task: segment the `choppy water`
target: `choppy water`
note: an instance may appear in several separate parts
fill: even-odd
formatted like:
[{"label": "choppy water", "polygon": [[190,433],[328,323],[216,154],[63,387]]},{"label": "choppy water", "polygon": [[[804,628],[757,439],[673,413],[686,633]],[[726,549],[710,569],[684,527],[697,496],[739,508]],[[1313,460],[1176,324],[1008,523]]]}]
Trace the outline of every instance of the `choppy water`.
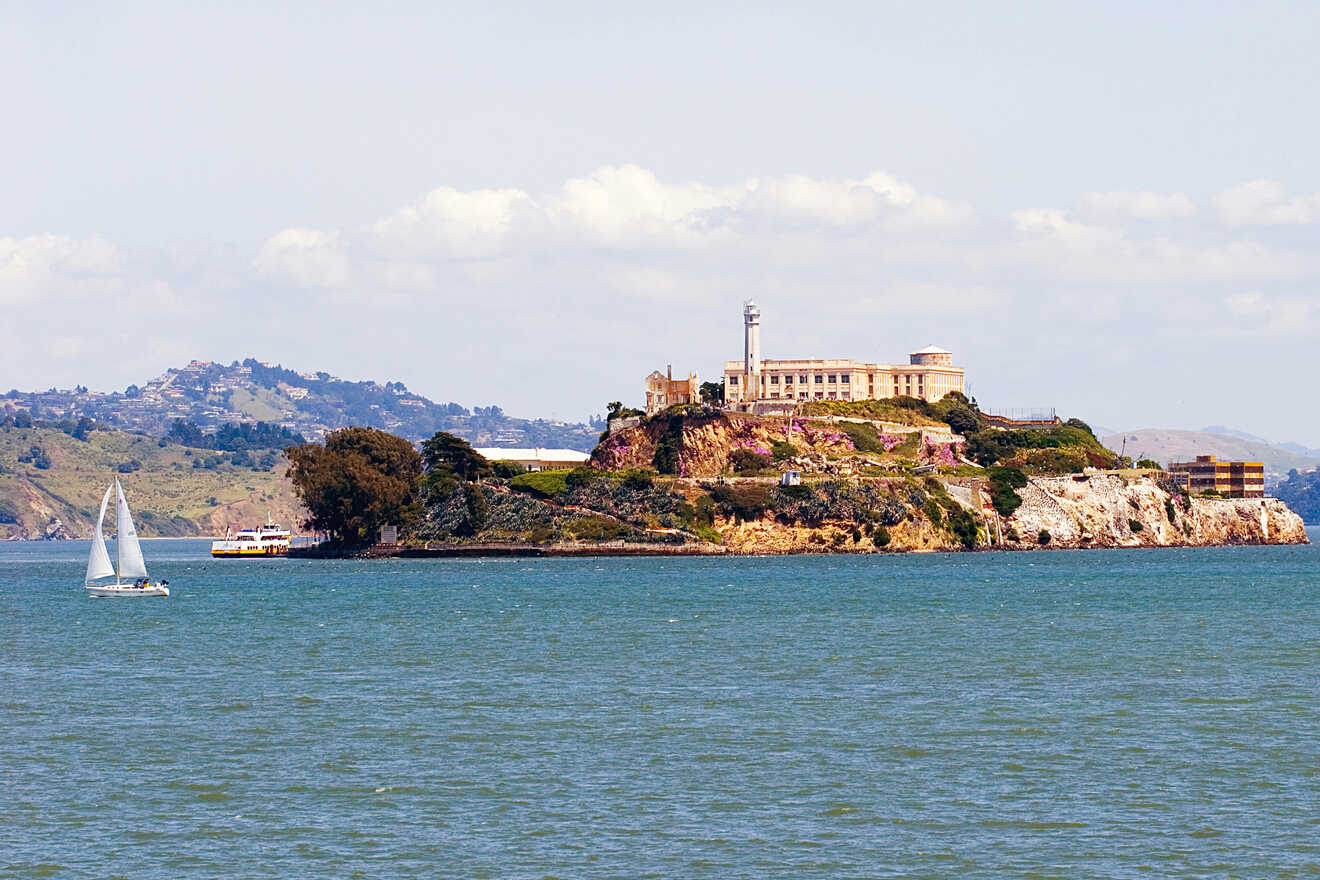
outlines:
[{"label": "choppy water", "polygon": [[79,589],[86,545],[0,545],[0,877],[915,877],[1312,877],[1320,873],[1320,552],[1312,546],[876,557],[332,562],[207,560],[204,542],[147,542],[153,573],[172,580],[172,599],[90,600]]}]

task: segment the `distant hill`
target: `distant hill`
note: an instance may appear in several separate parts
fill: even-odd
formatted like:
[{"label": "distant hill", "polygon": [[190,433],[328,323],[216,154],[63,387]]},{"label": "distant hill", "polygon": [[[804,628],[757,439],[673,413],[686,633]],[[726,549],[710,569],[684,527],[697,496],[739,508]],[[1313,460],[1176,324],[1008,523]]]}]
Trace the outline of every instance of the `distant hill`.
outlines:
[{"label": "distant hill", "polygon": [[82,441],[57,428],[0,426],[0,538],[90,538],[102,495],[115,476],[123,483],[140,535],[149,536],[223,535],[227,525],[240,526],[264,522],[268,513],[284,525],[297,527],[303,515],[289,480],[283,476],[288,462],[277,451],[231,453],[189,448],[141,434],[119,431],[91,430]]},{"label": "distant hill", "polygon": [[1309,525],[1320,524],[1320,471],[1313,470],[1304,472],[1294,471],[1275,488],[1274,494],[1300,515],[1305,523]]},{"label": "distant hill", "polygon": [[1170,462],[1190,460],[1198,455],[1214,455],[1222,459],[1260,461],[1264,463],[1267,474],[1282,476],[1292,469],[1306,470],[1320,465],[1320,458],[1304,455],[1282,446],[1233,434],[1169,429],[1149,428],[1107,435],[1100,438],[1106,446],[1115,450],[1123,449],[1126,437],[1126,454],[1134,458],[1149,458],[1166,465]]},{"label": "distant hill", "polygon": [[163,437],[177,419],[190,422],[206,432],[245,422],[264,421],[316,440],[330,430],[351,425],[377,427],[418,442],[444,429],[480,446],[555,447],[591,451],[604,423],[574,423],[509,417],[497,406],[468,408],[455,403],[437,403],[410,391],[400,382],[347,381],[323,372],[299,372],[252,359],[228,364],[194,361],[139,386],[131,385],[124,392],[100,393],[83,388],[29,392],[12,390],[0,398],[0,414],[26,411],[34,418],[54,421],[84,417],[118,428]]}]

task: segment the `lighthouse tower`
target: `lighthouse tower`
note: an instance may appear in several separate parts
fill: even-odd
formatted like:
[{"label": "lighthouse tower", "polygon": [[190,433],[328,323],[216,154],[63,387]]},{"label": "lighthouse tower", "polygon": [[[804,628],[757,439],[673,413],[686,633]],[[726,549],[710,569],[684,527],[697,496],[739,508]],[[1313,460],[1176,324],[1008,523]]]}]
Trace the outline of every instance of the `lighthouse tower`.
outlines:
[{"label": "lighthouse tower", "polygon": [[754,301],[748,299],[744,306],[745,344],[743,398],[748,403],[760,398],[759,382],[761,367],[761,358],[759,332],[760,310]]}]

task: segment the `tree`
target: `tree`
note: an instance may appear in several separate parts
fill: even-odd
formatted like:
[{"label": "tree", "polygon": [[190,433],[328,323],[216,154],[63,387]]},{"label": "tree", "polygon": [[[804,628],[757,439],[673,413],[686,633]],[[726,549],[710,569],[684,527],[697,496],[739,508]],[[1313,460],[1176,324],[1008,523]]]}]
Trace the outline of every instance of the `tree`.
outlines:
[{"label": "tree", "polygon": [[489,461],[475,451],[466,440],[444,431],[439,431],[422,443],[422,460],[428,474],[451,474],[462,481],[472,481],[491,474],[492,470]]},{"label": "tree", "polygon": [[94,429],[95,426],[92,420],[85,416],[79,419],[71,434],[74,439],[81,441],[86,441],[88,432]]},{"label": "tree", "polygon": [[619,418],[624,418],[644,415],[643,411],[632,408],[626,407],[619,401],[612,401],[607,404],[607,421],[612,421]]},{"label": "tree", "polygon": [[949,409],[945,416],[944,420],[954,432],[965,435],[977,431],[980,426],[977,416],[970,408],[964,405],[958,405]]},{"label": "tree", "polygon": [[700,386],[700,397],[702,402],[711,406],[723,406],[725,399],[724,385],[720,382],[703,382]]},{"label": "tree", "polygon": [[292,465],[289,471],[296,492],[309,513],[307,526],[328,532],[343,543],[356,544],[373,540],[381,525],[394,522],[406,530],[416,512],[415,502],[422,469],[422,458],[407,440],[377,429],[351,427],[329,432],[324,446],[311,443],[285,449]]}]

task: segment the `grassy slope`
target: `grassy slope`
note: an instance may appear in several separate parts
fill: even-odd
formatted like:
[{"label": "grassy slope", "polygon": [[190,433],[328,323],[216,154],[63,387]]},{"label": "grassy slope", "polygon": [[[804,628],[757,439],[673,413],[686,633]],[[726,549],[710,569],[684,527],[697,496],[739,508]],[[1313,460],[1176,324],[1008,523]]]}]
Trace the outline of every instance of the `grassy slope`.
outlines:
[{"label": "grassy slope", "polygon": [[[155,438],[123,432],[93,431],[84,443],[53,429],[9,429],[0,431],[0,502],[20,520],[18,524],[0,524],[0,540],[14,536],[43,537],[50,517],[58,517],[75,537],[89,537],[104,489],[117,475],[124,487],[141,534],[148,536],[222,533],[227,523],[237,526],[264,519],[267,510],[286,525],[294,525],[298,505],[283,474],[287,466],[282,459],[269,471],[255,471],[226,464],[212,471],[191,466],[195,456],[215,453],[190,450],[172,443],[162,447]],[[17,456],[34,444],[43,447],[53,466],[45,471],[17,461]],[[117,474],[116,466],[132,459],[139,460],[142,468],[130,474]]]},{"label": "grassy slope", "polygon": [[267,389],[258,389],[257,395],[242,388],[232,390],[227,402],[229,409],[239,412],[252,419],[275,423],[279,423],[284,417],[282,410],[275,402],[276,400],[274,392]]},{"label": "grassy slope", "polygon": [[898,406],[887,400],[868,400],[854,401],[811,401],[802,405],[801,411],[803,415],[814,416],[831,416],[870,419],[911,426],[925,426],[947,428],[945,423],[928,417],[914,410]]}]

